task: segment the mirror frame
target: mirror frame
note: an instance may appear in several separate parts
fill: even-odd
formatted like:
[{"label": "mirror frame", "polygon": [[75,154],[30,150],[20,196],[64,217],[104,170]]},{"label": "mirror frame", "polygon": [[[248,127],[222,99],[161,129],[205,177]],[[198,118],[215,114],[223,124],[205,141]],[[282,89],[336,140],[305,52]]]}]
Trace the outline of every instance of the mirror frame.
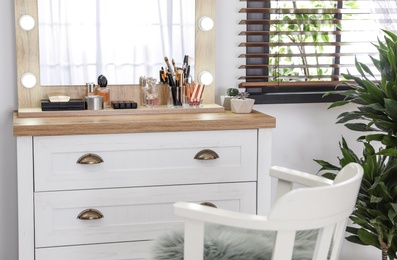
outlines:
[{"label": "mirror frame", "polygon": [[[15,8],[16,43],[17,71],[18,105],[18,110],[41,107],[41,99],[46,98],[48,94],[58,92],[65,93],[72,98],[84,98],[86,91],[85,82],[80,86],[49,86],[41,87],[40,82],[39,47],[38,24],[38,13],[37,0],[14,0]],[[202,31],[199,27],[199,21],[201,17],[206,16],[211,18],[216,25],[215,15],[216,11],[216,0],[196,0],[195,3],[196,12],[195,16],[196,20],[195,39],[195,79],[203,71],[207,71],[211,73],[215,79],[215,26],[209,31]],[[112,93],[111,100],[124,100],[123,97],[129,97],[139,100],[139,88],[130,86],[139,86],[138,83],[127,85],[110,85]],[[33,17],[36,23],[35,27],[31,31],[26,31],[21,28],[18,21],[22,15],[29,15]],[[204,103],[211,104],[215,103],[215,80],[211,84],[207,86],[203,94]],[[24,87],[21,82],[21,77],[26,73],[33,73],[37,79],[37,83],[35,87],[29,89]]]}]

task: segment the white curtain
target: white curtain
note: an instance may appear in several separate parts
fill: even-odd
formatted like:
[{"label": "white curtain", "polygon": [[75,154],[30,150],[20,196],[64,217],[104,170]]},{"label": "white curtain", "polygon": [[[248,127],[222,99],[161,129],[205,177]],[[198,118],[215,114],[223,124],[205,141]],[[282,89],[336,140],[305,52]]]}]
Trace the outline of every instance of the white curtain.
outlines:
[{"label": "white curtain", "polygon": [[83,85],[87,82],[96,82],[98,75],[103,74],[108,78],[109,84],[138,84],[140,76],[151,76],[158,79],[160,67],[165,67],[164,56],[175,60],[177,66],[182,66],[184,55],[194,56],[195,30],[195,0],[39,0],[39,37],[40,53],[41,85]]},{"label": "white curtain", "polygon": [[374,18],[379,24],[380,28],[388,30],[397,33],[397,0],[371,0],[371,11],[374,16]]}]

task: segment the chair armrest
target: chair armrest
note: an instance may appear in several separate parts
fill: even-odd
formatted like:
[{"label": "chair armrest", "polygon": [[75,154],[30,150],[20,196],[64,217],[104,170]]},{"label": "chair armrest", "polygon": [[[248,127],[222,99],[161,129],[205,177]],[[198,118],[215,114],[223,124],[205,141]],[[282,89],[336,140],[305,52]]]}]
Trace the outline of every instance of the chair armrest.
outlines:
[{"label": "chair armrest", "polygon": [[333,181],[323,177],[303,172],[286,168],[278,166],[274,166],[270,168],[270,176],[274,177],[280,180],[286,181],[291,183],[295,183],[303,185],[312,187],[321,186],[325,186],[332,185]]},{"label": "chair armrest", "polygon": [[277,224],[268,222],[267,217],[258,215],[232,211],[200,205],[195,203],[183,202],[175,202],[174,205],[174,214],[189,220],[193,220],[205,223],[210,223],[230,226],[249,229],[272,230],[276,230],[280,228]]}]

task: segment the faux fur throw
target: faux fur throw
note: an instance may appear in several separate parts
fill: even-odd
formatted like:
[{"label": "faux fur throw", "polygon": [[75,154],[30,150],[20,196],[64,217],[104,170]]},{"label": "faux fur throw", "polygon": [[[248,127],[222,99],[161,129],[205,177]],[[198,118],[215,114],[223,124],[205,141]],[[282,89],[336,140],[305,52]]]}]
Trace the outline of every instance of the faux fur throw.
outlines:
[{"label": "faux fur throw", "polygon": [[[204,244],[204,260],[270,260],[272,255],[272,251],[274,244],[275,232],[269,232],[241,229],[217,225],[206,225]],[[181,230],[165,234],[156,240],[152,251],[154,260],[183,260],[184,242],[183,231]],[[318,232],[315,230],[313,231],[301,231],[296,234],[295,245],[292,260],[311,260]]]}]

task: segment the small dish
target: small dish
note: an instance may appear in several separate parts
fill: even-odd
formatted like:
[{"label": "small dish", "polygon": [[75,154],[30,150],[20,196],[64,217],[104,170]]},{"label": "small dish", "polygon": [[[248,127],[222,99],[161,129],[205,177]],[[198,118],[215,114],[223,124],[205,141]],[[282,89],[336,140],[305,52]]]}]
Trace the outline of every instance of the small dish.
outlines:
[{"label": "small dish", "polygon": [[49,94],[48,97],[51,103],[52,102],[68,102],[70,99],[70,97],[65,95],[59,94]]}]

